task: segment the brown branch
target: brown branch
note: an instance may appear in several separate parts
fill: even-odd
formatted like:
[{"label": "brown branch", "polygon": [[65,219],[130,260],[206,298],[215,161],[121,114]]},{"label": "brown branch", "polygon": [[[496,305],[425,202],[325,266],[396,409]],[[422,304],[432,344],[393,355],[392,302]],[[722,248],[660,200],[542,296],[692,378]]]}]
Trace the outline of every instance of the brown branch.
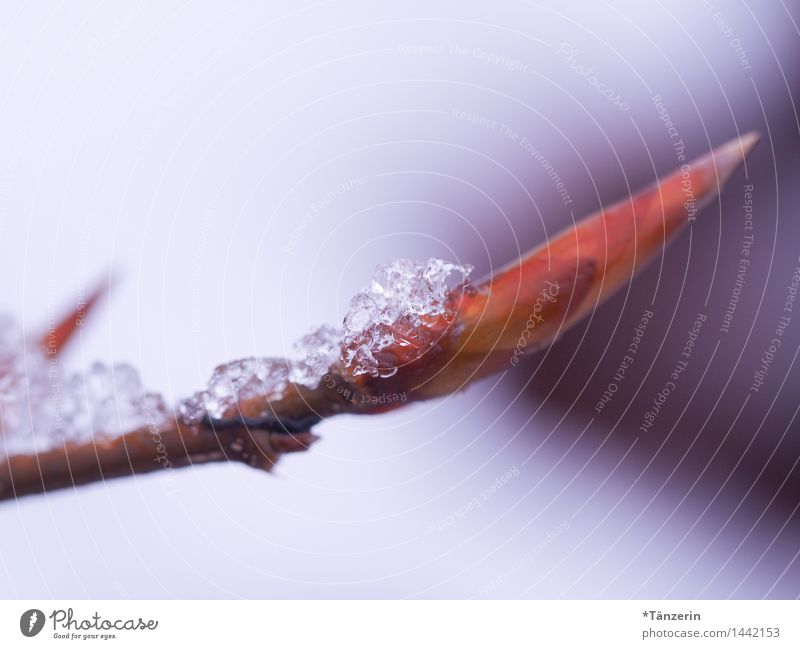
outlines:
[{"label": "brown branch", "polygon": [[72,443],[33,455],[18,455],[0,460],[0,500],[8,499],[115,478],[218,461],[240,461],[254,467],[270,470],[281,453],[306,450],[317,438],[308,432],[290,434],[243,426],[229,426],[223,431],[216,431],[207,426],[187,426],[173,420],[169,425],[142,429],[109,440],[76,444]]},{"label": "brown branch", "polygon": [[377,414],[414,402],[450,394],[504,367],[514,364],[518,354],[550,343],[628,281],[661,250],[669,237],[693,220],[701,205],[715,197],[755,144],[758,136],[751,134],[729,142],[645,190],[587,218],[480,283],[454,290],[449,297],[455,316],[427,323],[424,332],[396,332],[403,341],[381,351],[382,361],[398,369],[392,377],[355,376],[337,364],[314,390],[291,384],[278,399],[252,398],[237,402],[238,415],[221,421],[206,421],[191,426],[179,420],[162,427],[135,431],[112,440],[78,445],[70,444],[32,456],[16,456],[0,460],[0,500],[111,478],[207,462],[232,460],[269,470],[282,452],[305,450],[316,438],[307,429],[323,418],[343,413]]},{"label": "brown branch", "polygon": [[[0,501],[110,479],[219,461],[235,461],[269,471],[283,453],[305,451],[319,438],[306,429],[323,418],[337,414],[379,412],[386,411],[386,394],[375,395],[346,384],[341,376],[329,374],[315,390],[292,385],[281,400],[270,405],[252,400],[240,404],[239,417],[190,425],[175,417],[166,425],[153,425],[116,437],[77,444],[71,443],[32,455],[16,455],[0,459]],[[391,403],[403,403],[388,397]],[[263,416],[265,409],[272,414]]]}]

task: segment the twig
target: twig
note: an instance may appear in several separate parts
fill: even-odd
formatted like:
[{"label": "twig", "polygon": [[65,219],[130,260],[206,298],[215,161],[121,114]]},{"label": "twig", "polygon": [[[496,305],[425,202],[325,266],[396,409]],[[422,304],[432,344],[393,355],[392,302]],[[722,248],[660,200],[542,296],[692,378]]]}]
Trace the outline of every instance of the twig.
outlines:
[{"label": "twig", "polygon": [[[111,478],[207,462],[236,460],[261,469],[271,469],[281,453],[305,450],[317,439],[308,429],[321,419],[342,413],[377,414],[411,403],[450,394],[516,361],[519,355],[550,343],[619,288],[662,249],[667,239],[691,221],[704,203],[714,198],[759,139],[752,133],[724,145],[637,194],[595,214],[481,282],[454,290],[449,297],[456,315],[454,319],[428,323],[435,339],[422,350],[404,344],[383,351],[391,356],[399,370],[391,377],[356,376],[336,365],[314,390],[293,384],[275,401],[261,397],[239,401],[238,416],[220,421],[205,420],[193,425],[175,418],[169,425],[134,431],[111,440],[67,445],[31,456],[19,455],[0,460],[0,500]],[[74,328],[57,334],[59,349]]]},{"label": "twig", "polygon": [[107,441],[76,444],[71,443],[34,455],[18,455],[8,458],[0,466],[0,500],[12,498],[119,477],[218,461],[241,461],[253,467],[270,470],[282,453],[306,450],[317,438],[309,432],[290,434],[240,426],[230,426],[223,432],[203,426],[190,427],[174,421],[167,426],[137,430]]}]

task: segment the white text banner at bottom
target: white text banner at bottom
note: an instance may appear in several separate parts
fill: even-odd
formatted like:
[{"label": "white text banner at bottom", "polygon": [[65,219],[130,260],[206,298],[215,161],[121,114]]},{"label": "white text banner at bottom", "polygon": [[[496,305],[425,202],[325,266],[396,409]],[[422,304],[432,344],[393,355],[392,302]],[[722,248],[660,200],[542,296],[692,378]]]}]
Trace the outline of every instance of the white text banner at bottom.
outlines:
[{"label": "white text banner at bottom", "polygon": [[225,642],[231,646],[384,648],[451,647],[484,649],[493,646],[524,647],[558,646],[607,647],[735,646],[750,647],[800,647],[800,604],[796,601],[362,601],[264,601],[46,600],[16,601],[0,601],[0,647],[97,646],[159,648]]}]

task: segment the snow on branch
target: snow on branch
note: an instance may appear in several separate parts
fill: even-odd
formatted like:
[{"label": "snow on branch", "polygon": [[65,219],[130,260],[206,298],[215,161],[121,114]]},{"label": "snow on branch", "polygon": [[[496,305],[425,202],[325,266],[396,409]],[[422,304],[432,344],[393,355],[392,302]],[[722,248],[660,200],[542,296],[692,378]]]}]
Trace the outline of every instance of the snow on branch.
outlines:
[{"label": "snow on branch", "polygon": [[451,394],[494,372],[517,365],[520,356],[549,344],[623,285],[665,246],[666,239],[694,219],[701,205],[715,196],[759,139],[753,133],[726,144],[644,190],[598,212],[479,282],[470,280],[471,267],[436,259],[420,262],[399,259],[377,269],[369,286],[354,297],[341,327],[322,326],[296,342],[299,359],[253,357],[233,361],[217,367],[205,388],[170,409],[161,396],[145,389],[132,366],[94,364],[86,373],[66,375],[55,357],[103,292],[99,291],[42,339],[30,343],[9,317],[0,320],[0,500],[124,476],[209,462],[234,461],[269,470],[282,454],[306,450],[317,438],[310,429],[322,419],[343,413],[378,414],[416,402]]}]

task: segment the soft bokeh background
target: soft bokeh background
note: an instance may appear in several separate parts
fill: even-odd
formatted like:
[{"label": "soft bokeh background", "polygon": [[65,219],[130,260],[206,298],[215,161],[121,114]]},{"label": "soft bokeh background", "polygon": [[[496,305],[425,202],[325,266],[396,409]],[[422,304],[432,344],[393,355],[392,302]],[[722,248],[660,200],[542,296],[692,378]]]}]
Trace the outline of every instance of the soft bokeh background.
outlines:
[{"label": "soft bokeh background", "polygon": [[[204,466],[103,484],[0,504],[0,596],[8,598],[379,597],[791,597],[800,595],[800,424],[798,420],[800,313],[795,315],[760,393],[748,389],[773,332],[800,252],[799,11],[792,3],[700,2],[298,2],[18,3],[0,7],[0,270],[5,278],[0,305],[36,331],[113,269],[123,278],[67,356],[71,368],[82,369],[95,360],[132,362],[151,386],[175,400],[202,386],[215,364],[246,355],[283,355],[311,325],[341,320],[350,295],[367,281],[374,265],[396,257],[440,256],[474,264],[481,276],[572,221],[675,168],[676,155],[653,98],[659,94],[691,157],[754,128],[764,140],[725,193],[642,277],[543,355],[453,397],[373,418],[340,417],[317,427],[323,438],[310,452],[286,458],[272,477],[240,466]],[[639,434],[642,417],[669,376],[695,314],[709,316],[686,374],[651,432]],[[754,184],[754,257],[729,334],[718,330],[736,280],[746,184]],[[633,367],[602,414],[593,409],[621,362],[642,312],[652,304],[655,314]],[[570,202],[556,190],[553,174],[559,174]]]}]

